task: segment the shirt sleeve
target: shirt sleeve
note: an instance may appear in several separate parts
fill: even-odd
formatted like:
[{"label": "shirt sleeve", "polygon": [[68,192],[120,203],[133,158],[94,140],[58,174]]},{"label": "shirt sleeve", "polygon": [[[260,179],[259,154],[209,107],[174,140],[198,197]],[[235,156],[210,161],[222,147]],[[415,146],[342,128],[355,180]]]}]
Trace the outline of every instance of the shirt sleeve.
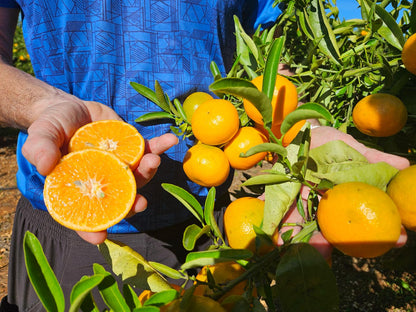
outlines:
[{"label": "shirt sleeve", "polygon": [[273,7],[274,0],[258,0],[258,9],[256,21],[254,25],[255,30],[260,25],[262,25],[262,29],[267,28],[269,25],[274,23],[282,12],[284,8],[284,4],[280,4]]},{"label": "shirt sleeve", "polygon": [[13,0],[0,0],[0,7],[7,8],[17,8],[20,6]]}]

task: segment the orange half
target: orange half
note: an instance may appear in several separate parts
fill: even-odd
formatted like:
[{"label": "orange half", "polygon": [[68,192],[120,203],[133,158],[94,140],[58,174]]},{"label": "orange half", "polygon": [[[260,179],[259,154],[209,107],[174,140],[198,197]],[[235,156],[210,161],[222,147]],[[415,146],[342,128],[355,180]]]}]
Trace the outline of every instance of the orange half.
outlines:
[{"label": "orange half", "polygon": [[129,167],[112,153],[94,149],[90,149],[66,154],[51,173],[46,177],[44,189],[44,200],[49,213],[57,222],[66,227],[74,230],[92,232],[104,230],[119,222],[127,215],[134,203],[136,195],[136,185],[135,178]]},{"label": "orange half", "polygon": [[98,149],[110,152],[118,157],[127,164],[133,170],[137,167],[145,151],[145,140],[135,127],[123,121],[117,120],[103,120],[99,121],[95,121],[87,124],[77,130],[72,137],[69,143],[69,152],[79,151],[86,149]]}]

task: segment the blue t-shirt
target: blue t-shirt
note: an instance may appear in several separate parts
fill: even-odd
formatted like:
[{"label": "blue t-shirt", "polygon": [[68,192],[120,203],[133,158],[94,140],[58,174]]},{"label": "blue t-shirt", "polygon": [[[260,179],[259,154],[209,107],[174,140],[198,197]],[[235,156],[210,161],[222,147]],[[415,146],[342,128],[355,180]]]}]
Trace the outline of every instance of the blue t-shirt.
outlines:
[{"label": "blue t-shirt", "polygon": [[[235,44],[233,14],[238,16],[246,31],[251,32],[259,25],[275,21],[281,12],[278,7],[272,8],[273,0],[172,0],[168,1],[152,0],[105,1],[91,0],[78,1],[62,0],[0,0],[0,7],[20,7],[23,14],[23,32],[36,77],[83,100],[98,101],[113,108],[124,120],[136,126],[140,133],[147,139],[169,132],[171,124],[144,125],[135,123],[135,119],[145,113],[159,109],[155,104],[145,99],[130,86],[131,80],[154,89],[156,79],[171,99],[178,98],[182,100],[190,93],[196,91],[206,91],[213,80],[209,67],[210,61],[215,61],[224,75],[231,65],[235,51]],[[190,217],[189,212],[171,195],[161,188],[161,183],[172,183],[190,191],[202,201],[207,193],[206,189],[189,181],[183,172],[181,163],[186,151],[193,142],[181,139],[179,144],[167,151],[162,157],[161,165],[155,178],[139,192],[148,199],[148,209],[110,228],[109,233],[126,233],[153,230],[175,224]],[[43,187],[44,179],[20,152],[27,135],[22,132],[18,139],[17,158],[18,166],[17,181],[19,189],[35,208],[46,210],[43,200]]]}]

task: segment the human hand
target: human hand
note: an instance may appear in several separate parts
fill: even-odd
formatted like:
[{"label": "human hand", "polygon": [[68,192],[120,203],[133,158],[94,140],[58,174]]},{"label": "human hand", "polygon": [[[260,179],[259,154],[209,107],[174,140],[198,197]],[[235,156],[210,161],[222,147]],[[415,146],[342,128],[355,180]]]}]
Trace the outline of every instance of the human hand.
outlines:
[{"label": "human hand", "polygon": [[[330,141],[341,140],[358,151],[366,157],[370,163],[375,163],[383,161],[395,167],[400,170],[409,166],[409,161],[405,158],[390,154],[369,148],[355,140],[352,136],[344,133],[331,127],[321,127],[312,128],[311,135],[311,149],[322,145]],[[312,245],[322,254],[324,258],[329,259],[332,252],[332,247],[320,232],[314,232],[309,242]],[[301,223],[303,219],[298,212],[295,203],[293,205],[285,216],[282,222],[285,223]],[[396,244],[396,247],[401,247],[407,242],[407,233],[402,225],[402,232]],[[305,185],[301,190],[301,195],[305,205],[309,190]],[[285,227],[280,231],[283,232],[293,229],[293,235],[297,234],[300,230],[300,227]],[[283,242],[279,236],[278,244],[283,244]]]},{"label": "human hand", "polygon": [[[43,175],[49,174],[60,160],[61,156],[67,153],[67,145],[74,132],[80,127],[92,121],[108,119],[121,119],[114,110],[98,102],[91,102],[83,101],[69,97],[48,106],[40,113],[38,118],[32,123],[28,129],[28,137],[22,148],[22,153],[28,161],[35,165],[39,173]],[[143,187],[155,174],[160,163],[160,159],[159,155],[163,153],[174,145],[178,143],[178,138],[172,134],[166,134],[146,141],[145,153],[134,173],[138,188]],[[106,240],[107,234],[106,230],[100,232],[78,232],[81,238],[93,244],[98,244]],[[129,216],[146,209],[147,205],[147,201],[142,195],[138,194]]]}]

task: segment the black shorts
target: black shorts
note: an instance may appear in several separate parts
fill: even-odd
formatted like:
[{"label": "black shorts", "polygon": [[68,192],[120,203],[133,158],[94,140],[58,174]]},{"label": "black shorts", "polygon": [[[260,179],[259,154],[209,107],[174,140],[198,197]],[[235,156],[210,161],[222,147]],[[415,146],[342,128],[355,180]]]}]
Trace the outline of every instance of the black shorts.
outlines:
[{"label": "black shorts", "polygon": [[[39,240],[46,256],[59,281],[65,295],[66,309],[69,309],[69,296],[73,286],[85,275],[93,275],[92,263],[99,263],[111,272],[111,270],[98,250],[97,246],[88,243],[81,239],[75,232],[64,227],[53,220],[47,212],[34,209],[26,198],[21,198],[17,206],[13,230],[11,247],[9,259],[8,290],[7,302],[3,302],[0,311],[16,311],[11,308],[18,306],[19,311],[45,311],[27,276],[23,250],[23,239],[26,231],[32,232]],[[182,247],[182,236],[185,229],[189,224],[198,223],[195,218],[182,223],[152,232],[129,234],[108,234],[109,239],[120,241],[129,246],[143,256],[146,260],[159,262],[174,268],[179,268],[184,261],[188,252]],[[223,201],[220,208],[216,212],[217,221],[221,230],[223,230],[223,215],[227,202]],[[195,250],[204,250],[212,243],[205,237],[198,240]],[[97,291],[93,295],[101,311],[105,306],[100,296]],[[176,282],[172,280],[168,282]]]}]

